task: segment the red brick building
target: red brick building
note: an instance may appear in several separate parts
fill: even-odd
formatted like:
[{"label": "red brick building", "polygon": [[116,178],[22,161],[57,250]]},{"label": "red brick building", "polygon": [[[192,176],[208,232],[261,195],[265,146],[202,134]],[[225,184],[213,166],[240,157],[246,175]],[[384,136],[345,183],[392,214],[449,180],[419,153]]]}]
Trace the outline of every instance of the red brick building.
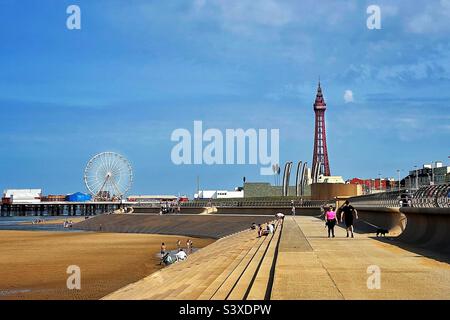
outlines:
[{"label": "red brick building", "polygon": [[361,185],[365,186],[365,189],[372,190],[372,189],[377,190],[386,190],[390,188],[392,184],[391,180],[385,179],[366,179],[354,178],[348,181],[348,183],[352,184]]}]

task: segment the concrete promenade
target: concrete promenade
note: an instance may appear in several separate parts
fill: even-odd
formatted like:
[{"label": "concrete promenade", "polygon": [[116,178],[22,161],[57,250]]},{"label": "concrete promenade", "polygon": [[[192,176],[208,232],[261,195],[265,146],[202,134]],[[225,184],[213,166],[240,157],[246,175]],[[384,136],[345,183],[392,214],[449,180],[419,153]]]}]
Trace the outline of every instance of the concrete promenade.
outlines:
[{"label": "concrete promenade", "polygon": [[[340,227],[335,228],[337,238],[328,238],[324,222],[312,217],[296,216],[298,217],[286,217],[285,221],[276,265],[271,299],[450,299],[450,266],[448,262],[438,261],[401,248],[394,242],[388,240],[382,241],[375,238],[373,234],[355,234],[355,238],[346,238],[346,230]],[[372,265],[379,266],[381,273],[381,288],[370,290],[367,286],[368,273],[367,268]]]},{"label": "concrete promenade", "polygon": [[[379,240],[372,234],[355,234],[355,238],[346,238],[346,231],[337,225],[336,230],[336,238],[329,238],[323,221],[313,217],[301,216],[287,216],[273,235],[257,239],[255,230],[243,231],[221,239],[191,255],[187,261],[172,265],[109,295],[105,299],[198,299],[202,300],[217,299],[224,300],[261,299],[450,299],[450,268],[448,256],[438,256],[432,252],[415,250],[393,240]],[[369,266],[377,266],[380,271],[380,289],[369,289],[366,282],[371,275],[368,271]]]}]

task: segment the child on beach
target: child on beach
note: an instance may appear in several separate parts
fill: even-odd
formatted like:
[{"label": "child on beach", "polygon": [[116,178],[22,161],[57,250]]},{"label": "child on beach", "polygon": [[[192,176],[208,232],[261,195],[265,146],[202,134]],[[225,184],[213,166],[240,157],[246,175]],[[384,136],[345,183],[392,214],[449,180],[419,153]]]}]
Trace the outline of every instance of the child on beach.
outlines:
[{"label": "child on beach", "polygon": [[164,241],[161,245],[160,252],[162,257],[165,255],[166,251],[166,247]]},{"label": "child on beach", "polygon": [[192,250],[191,245],[191,241],[189,238],[186,242],[186,244],[187,252],[189,252],[189,254]]}]

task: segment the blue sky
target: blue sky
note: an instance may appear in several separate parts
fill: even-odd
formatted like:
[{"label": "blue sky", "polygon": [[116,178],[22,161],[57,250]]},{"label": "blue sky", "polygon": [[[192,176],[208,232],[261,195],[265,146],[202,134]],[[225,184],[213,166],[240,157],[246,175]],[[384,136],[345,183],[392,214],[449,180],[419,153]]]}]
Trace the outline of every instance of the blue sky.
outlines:
[{"label": "blue sky", "polygon": [[[194,120],[202,120],[205,128],[255,128],[280,129],[280,162],[302,160],[311,162],[314,116],[312,108],[319,74],[327,104],[327,133],[332,173],[346,178],[359,177],[396,176],[396,168],[408,169],[435,160],[448,160],[450,134],[450,0],[380,1],[247,0],[123,1],[1,0],[0,5],[0,113],[1,165],[0,188],[42,187],[45,193],[66,193],[85,190],[82,179],[83,170],[90,157],[101,151],[116,151],[127,157],[133,165],[135,180],[131,193],[159,194],[164,193],[192,195],[196,187],[196,175],[200,176],[201,187],[226,189],[240,185],[243,175],[250,181],[273,181],[272,177],[259,175],[259,165],[174,165],[170,159],[172,131],[178,128],[192,129]],[[80,5],[82,30],[66,29],[66,7],[72,4]],[[368,4],[381,6],[382,30],[369,30],[366,26]],[[344,101],[345,90],[352,90],[353,102]]]}]

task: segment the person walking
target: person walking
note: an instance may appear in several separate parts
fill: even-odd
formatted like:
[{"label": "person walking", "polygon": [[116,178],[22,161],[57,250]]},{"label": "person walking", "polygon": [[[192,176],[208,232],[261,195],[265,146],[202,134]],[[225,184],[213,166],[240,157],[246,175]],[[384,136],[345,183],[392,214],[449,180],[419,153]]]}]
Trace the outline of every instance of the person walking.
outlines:
[{"label": "person walking", "polygon": [[351,233],[351,237],[354,238],[354,219],[358,219],[357,210],[351,205],[350,204],[348,200],[346,200],[344,204],[340,209],[341,213],[341,217],[340,220],[341,222],[345,222],[347,234],[347,239],[349,236],[349,232]]},{"label": "person walking", "polygon": [[181,246],[181,240],[177,240],[176,246],[177,244],[177,249],[180,250]]},{"label": "person walking", "polygon": [[328,207],[325,214],[326,224],[328,228],[328,238],[332,237],[334,238],[335,237],[335,233],[334,230],[335,226],[338,221],[336,213],[332,207]]},{"label": "person walking", "polygon": [[296,214],[296,209],[294,201],[292,199],[291,203],[292,207],[291,212],[292,210],[292,215],[295,216]]}]

